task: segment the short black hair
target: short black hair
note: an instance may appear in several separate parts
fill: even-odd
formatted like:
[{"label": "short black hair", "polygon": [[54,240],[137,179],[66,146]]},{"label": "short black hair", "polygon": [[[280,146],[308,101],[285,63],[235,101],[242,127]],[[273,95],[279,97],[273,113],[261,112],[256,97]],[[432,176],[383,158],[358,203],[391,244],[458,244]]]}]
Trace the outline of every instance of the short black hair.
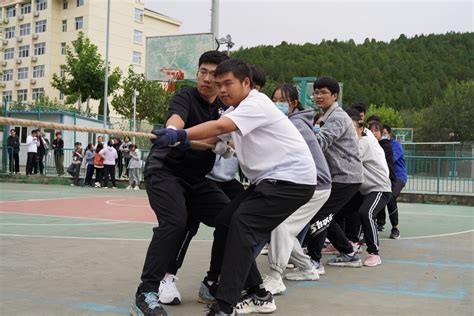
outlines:
[{"label": "short black hair", "polygon": [[282,95],[290,102],[297,101],[297,109],[300,110],[304,110],[304,108],[299,100],[299,95],[298,91],[293,85],[286,83],[279,87],[274,90],[272,94],[272,98],[277,90],[280,90]]},{"label": "short black hair", "polygon": [[313,88],[315,90],[317,89],[328,88],[331,93],[334,94],[339,94],[340,89],[339,87],[339,83],[334,79],[330,77],[321,77],[316,79],[314,83]]},{"label": "short black hair", "polygon": [[384,123],[383,128],[384,129],[386,129],[389,134],[392,134],[392,130],[390,126],[389,125],[385,125]]},{"label": "short black hair", "polygon": [[238,78],[240,82],[244,82],[245,78],[249,78],[249,79],[252,84],[252,73],[250,68],[248,64],[242,60],[238,59],[228,59],[219,64],[214,73],[216,77],[230,72],[237,78]]},{"label": "short black hair", "polygon": [[62,133],[58,131],[58,132],[55,133],[55,136],[59,135],[57,134],[62,135]]},{"label": "short black hair", "polygon": [[372,129],[374,126],[377,131],[383,132],[383,126],[381,122],[377,121],[371,121],[369,124],[369,129],[373,130]]},{"label": "short black hair", "polygon": [[223,61],[229,59],[229,57],[225,53],[213,50],[205,52],[200,56],[198,64],[199,68],[203,63],[209,64],[213,64],[218,65]]},{"label": "short black hair", "polygon": [[353,108],[359,111],[359,113],[366,113],[367,109],[367,107],[365,103],[361,102],[356,102],[351,105],[351,108]]},{"label": "short black hair", "polygon": [[266,82],[266,75],[264,69],[260,66],[256,64],[249,64],[252,74],[252,80],[254,84],[259,86],[262,88],[265,86]]},{"label": "short black hair", "polygon": [[360,120],[360,112],[356,109],[351,107],[346,110],[346,113],[350,116],[348,117],[355,118],[359,118]]},{"label": "short black hair", "polygon": [[15,129],[11,129],[10,132],[11,134],[11,132],[15,132],[16,134],[16,130]]},{"label": "short black hair", "polygon": [[381,122],[381,118],[379,116],[375,115],[372,115],[367,118],[367,122],[369,123],[373,121]]}]

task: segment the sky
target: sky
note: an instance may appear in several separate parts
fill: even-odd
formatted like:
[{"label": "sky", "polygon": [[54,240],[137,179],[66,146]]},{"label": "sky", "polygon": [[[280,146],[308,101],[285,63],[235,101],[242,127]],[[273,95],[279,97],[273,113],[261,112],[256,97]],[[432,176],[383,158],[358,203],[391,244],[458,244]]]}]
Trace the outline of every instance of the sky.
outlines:
[{"label": "sky", "polygon": [[[219,0],[219,28],[218,37],[222,38],[229,34],[235,44],[234,50],[240,47],[252,47],[260,45],[277,45],[284,41],[297,44],[312,43],[320,43],[323,39],[345,41],[352,39],[357,43],[363,42],[366,38],[387,41],[398,38],[402,33],[409,37],[424,34],[442,34],[448,32],[474,32],[474,6],[472,0],[420,0],[416,1],[404,0],[393,1],[383,0],[360,1],[356,0],[334,0],[330,1],[310,0],[253,0]],[[182,22],[180,34],[206,33],[211,31],[211,0],[145,0],[145,7],[176,19]]]}]

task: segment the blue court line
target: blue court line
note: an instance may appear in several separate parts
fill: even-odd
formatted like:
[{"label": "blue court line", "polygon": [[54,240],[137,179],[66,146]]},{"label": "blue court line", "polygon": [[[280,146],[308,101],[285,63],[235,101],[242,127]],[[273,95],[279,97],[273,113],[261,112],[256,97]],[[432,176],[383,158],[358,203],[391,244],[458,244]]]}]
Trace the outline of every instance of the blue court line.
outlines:
[{"label": "blue court line", "polygon": [[402,285],[396,284],[383,284],[376,286],[369,286],[358,284],[337,284],[321,280],[319,281],[305,281],[295,285],[294,288],[303,288],[316,287],[336,289],[343,289],[382,294],[387,294],[391,296],[396,295],[415,297],[419,297],[454,300],[464,300],[467,292],[463,287],[452,291],[439,291],[436,283],[432,282],[428,287],[418,290],[415,284],[406,284]]},{"label": "blue court line", "polygon": [[89,311],[90,312],[102,312],[106,313],[106,312],[122,314],[130,314],[129,309],[127,308],[112,305],[100,304],[93,302],[80,302],[82,303],[73,304],[72,307],[75,308]]},{"label": "blue court line", "polygon": [[430,262],[424,261],[402,260],[396,260],[384,259],[382,261],[384,265],[386,263],[389,264],[413,265],[427,268],[428,267],[452,268],[470,269],[474,269],[474,264],[470,263],[445,262],[433,261],[434,262],[428,261]]}]

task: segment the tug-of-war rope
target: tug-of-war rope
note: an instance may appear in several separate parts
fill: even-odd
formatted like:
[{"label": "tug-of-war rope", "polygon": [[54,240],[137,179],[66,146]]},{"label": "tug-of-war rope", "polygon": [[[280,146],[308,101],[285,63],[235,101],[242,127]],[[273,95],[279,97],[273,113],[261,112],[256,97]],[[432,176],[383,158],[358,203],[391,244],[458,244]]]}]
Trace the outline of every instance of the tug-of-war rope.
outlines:
[{"label": "tug-of-war rope", "polygon": [[[144,138],[152,139],[158,137],[151,133],[138,132],[101,128],[82,126],[49,122],[45,122],[33,120],[29,120],[6,117],[0,117],[0,125],[31,126],[29,127],[47,128],[51,129],[84,132],[104,134],[116,136],[124,136]],[[214,149],[214,145],[209,144],[197,141],[190,141],[192,149]]]}]

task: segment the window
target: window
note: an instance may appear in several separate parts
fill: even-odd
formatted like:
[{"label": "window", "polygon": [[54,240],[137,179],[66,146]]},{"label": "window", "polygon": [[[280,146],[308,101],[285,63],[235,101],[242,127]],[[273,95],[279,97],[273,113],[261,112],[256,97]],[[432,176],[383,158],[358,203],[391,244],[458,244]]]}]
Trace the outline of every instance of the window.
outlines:
[{"label": "window", "polygon": [[133,54],[133,63],[136,64],[141,64],[141,57],[143,55],[139,52],[134,51]]},{"label": "window", "polygon": [[62,20],[62,32],[67,32],[67,20]]},{"label": "window", "polygon": [[61,92],[59,94],[59,100],[64,100],[64,94],[65,93]]},{"label": "window", "polygon": [[45,66],[44,65],[40,65],[38,66],[34,66],[33,69],[33,78],[37,78],[44,77],[45,74],[44,73]]},{"label": "window", "polygon": [[76,17],[75,20],[75,29],[78,30],[82,29],[83,27],[83,17]]},{"label": "window", "polygon": [[29,57],[29,45],[23,45],[25,46],[20,46],[19,49],[19,58]]},{"label": "window", "polygon": [[10,6],[12,7],[8,7],[6,10],[7,17],[15,17],[16,13],[16,7],[14,6]]},{"label": "window", "polygon": [[37,33],[41,33],[46,31],[46,20],[40,20],[42,21],[35,22],[35,32]]},{"label": "window", "polygon": [[64,0],[63,3],[63,8],[64,10],[68,9],[68,0]]},{"label": "window", "polygon": [[31,2],[29,2],[27,3],[21,4],[20,9],[22,15],[25,15],[31,13]]},{"label": "window", "polygon": [[14,48],[8,48],[4,50],[4,60],[9,60],[14,58]]},{"label": "window", "polygon": [[39,99],[39,98],[44,96],[44,88],[33,88],[32,91],[32,99],[35,100]]},{"label": "window", "polygon": [[84,0],[79,0],[75,1],[77,2],[77,7],[85,5],[84,4]]},{"label": "window", "polygon": [[15,27],[13,26],[11,27],[9,27],[5,28],[5,39],[7,39],[14,38],[15,36]]},{"label": "window", "polygon": [[12,101],[12,91],[4,91],[2,95],[2,98],[3,102],[8,102]]},{"label": "window", "polygon": [[21,90],[17,90],[17,101],[21,102],[22,101],[27,101],[27,94],[28,90],[26,89],[19,89]]},{"label": "window", "polygon": [[13,80],[13,69],[7,69],[9,70],[4,70],[3,73],[3,81],[9,81]]},{"label": "window", "polygon": [[38,11],[45,10],[47,7],[47,0],[37,0],[36,6],[36,10]]},{"label": "window", "polygon": [[142,43],[142,32],[137,30],[134,30],[134,42],[138,43]]},{"label": "window", "polygon": [[143,10],[135,8],[134,17],[135,21],[143,22]]},{"label": "window", "polygon": [[61,55],[65,55],[66,53],[66,44],[67,43],[63,42],[61,44]]},{"label": "window", "polygon": [[23,68],[18,68],[18,80],[28,79],[28,67],[21,67]]},{"label": "window", "polygon": [[45,53],[45,51],[46,43],[44,42],[40,43],[38,43],[34,45],[34,55],[44,55]]},{"label": "window", "polygon": [[60,77],[65,77],[65,69],[61,68],[60,69]]},{"label": "window", "polygon": [[20,25],[20,36],[23,36],[30,35],[31,24],[29,23],[24,24]]}]

